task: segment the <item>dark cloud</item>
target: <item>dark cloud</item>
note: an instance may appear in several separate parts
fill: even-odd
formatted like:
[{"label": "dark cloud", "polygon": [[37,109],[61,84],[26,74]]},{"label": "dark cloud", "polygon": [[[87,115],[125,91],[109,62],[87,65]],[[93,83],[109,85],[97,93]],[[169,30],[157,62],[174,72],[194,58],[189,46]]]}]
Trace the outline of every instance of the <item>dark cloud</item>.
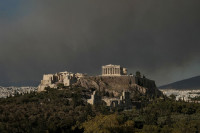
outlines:
[{"label": "dark cloud", "polygon": [[[0,62],[4,69],[3,75],[10,78],[5,78],[5,80],[40,80],[43,73],[53,73],[59,71],[67,70],[75,72],[86,72],[90,74],[100,74],[101,65],[110,64],[120,64],[126,67],[133,73],[137,70],[141,71],[149,77],[156,80],[160,84],[166,83],[189,76],[198,75],[200,71],[190,66],[198,66],[200,60],[198,59],[199,55],[200,41],[199,37],[200,29],[200,19],[199,15],[200,9],[200,1],[190,0],[170,0],[166,1],[162,0],[152,0],[104,1],[105,0],[97,1],[55,1],[51,0],[47,1],[41,1],[37,0],[30,3],[20,3],[18,10],[13,16],[5,17],[0,17]],[[182,71],[182,75],[177,76]]]}]

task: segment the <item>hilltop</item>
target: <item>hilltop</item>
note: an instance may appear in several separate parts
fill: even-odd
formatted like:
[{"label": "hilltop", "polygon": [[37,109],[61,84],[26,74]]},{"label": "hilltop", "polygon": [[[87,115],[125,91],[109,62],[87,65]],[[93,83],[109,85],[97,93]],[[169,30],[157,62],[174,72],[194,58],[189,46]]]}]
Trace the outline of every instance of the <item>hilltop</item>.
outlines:
[{"label": "hilltop", "polygon": [[159,87],[159,89],[170,89],[185,90],[200,89],[200,76],[195,76],[197,77],[194,77],[182,80],[172,83],[165,85]]},{"label": "hilltop", "polygon": [[161,92],[158,90],[154,81],[145,78],[141,78],[133,76],[91,76],[89,77],[83,77],[78,80],[74,85],[75,86],[83,87],[88,89],[92,89],[92,88],[96,90],[113,92],[117,95],[124,90],[126,91],[126,90],[131,92],[135,94],[136,93],[143,95],[153,95],[153,96],[157,95],[161,95]]},{"label": "hilltop", "polygon": [[67,87],[72,86],[79,87],[83,87],[87,89],[91,89],[95,90],[111,92],[117,95],[123,91],[128,91],[141,94],[142,95],[157,96],[161,96],[162,94],[157,88],[155,82],[155,81],[149,79],[144,76],[142,77],[140,72],[138,70],[135,75],[131,74],[128,74],[128,69],[118,65],[108,64],[110,65],[106,65],[102,66],[102,73],[101,75],[91,76],[81,73],[76,73],[65,71],[52,74],[47,74],[43,75],[43,79],[42,79],[40,84],[38,87],[38,92],[44,91],[46,87],[54,88],[58,88],[60,85],[63,86]]}]

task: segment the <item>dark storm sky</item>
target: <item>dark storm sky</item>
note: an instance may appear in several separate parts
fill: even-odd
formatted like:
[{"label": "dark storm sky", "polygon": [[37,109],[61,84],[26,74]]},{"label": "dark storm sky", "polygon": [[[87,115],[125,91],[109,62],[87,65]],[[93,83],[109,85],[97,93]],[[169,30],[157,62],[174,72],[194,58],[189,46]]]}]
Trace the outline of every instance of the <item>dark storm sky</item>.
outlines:
[{"label": "dark storm sky", "polygon": [[41,80],[43,73],[53,73],[65,70],[75,72],[81,72],[91,74],[100,74],[102,65],[111,64],[119,64],[128,68],[128,73],[135,73],[136,70],[139,70],[149,78],[156,80],[157,84],[160,85],[193,76],[199,75],[200,71],[200,13],[200,0],[109,0],[70,0],[31,0],[5,0],[7,1],[0,0],[0,82],[28,80]]}]

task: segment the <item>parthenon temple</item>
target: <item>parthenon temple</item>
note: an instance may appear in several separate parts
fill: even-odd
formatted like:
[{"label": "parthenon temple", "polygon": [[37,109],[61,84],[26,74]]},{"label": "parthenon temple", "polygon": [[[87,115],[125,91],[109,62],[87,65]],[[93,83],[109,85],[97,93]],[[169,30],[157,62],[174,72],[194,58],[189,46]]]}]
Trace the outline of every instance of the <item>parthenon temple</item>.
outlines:
[{"label": "parthenon temple", "polygon": [[108,65],[102,66],[102,76],[116,76],[127,75],[127,69],[122,67],[119,65],[114,65],[110,64]]}]

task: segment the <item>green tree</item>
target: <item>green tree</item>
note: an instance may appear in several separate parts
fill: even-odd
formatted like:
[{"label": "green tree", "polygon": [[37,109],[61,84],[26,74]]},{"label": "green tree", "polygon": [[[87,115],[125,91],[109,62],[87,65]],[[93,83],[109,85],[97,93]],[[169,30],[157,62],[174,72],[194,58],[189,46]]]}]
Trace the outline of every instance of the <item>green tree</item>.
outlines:
[{"label": "green tree", "polygon": [[64,88],[64,84],[63,83],[59,83],[57,84],[58,88]]},{"label": "green tree", "polygon": [[143,130],[141,130],[145,133],[159,133],[159,129],[160,130],[158,126],[154,125],[144,125]]},{"label": "green tree", "polygon": [[138,71],[136,71],[136,77],[142,78],[141,77],[141,73]]},{"label": "green tree", "polygon": [[172,94],[169,96],[172,100],[176,101],[174,100],[176,100],[176,95]]}]

